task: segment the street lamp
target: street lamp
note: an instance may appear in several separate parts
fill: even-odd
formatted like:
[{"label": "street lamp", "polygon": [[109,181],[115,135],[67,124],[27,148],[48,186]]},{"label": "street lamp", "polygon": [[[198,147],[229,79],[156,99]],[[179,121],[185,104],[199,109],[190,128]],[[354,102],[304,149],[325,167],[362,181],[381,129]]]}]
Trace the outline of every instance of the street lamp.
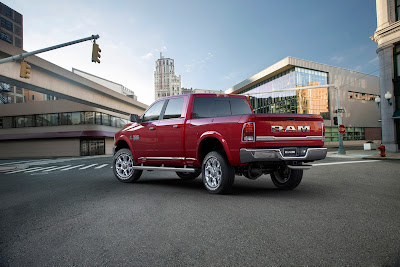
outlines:
[{"label": "street lamp", "polygon": [[378,95],[375,99],[376,104],[377,102],[378,108],[379,108],[381,100],[381,99]]},{"label": "street lamp", "polygon": [[388,90],[386,94],[385,93],[385,98],[388,102],[388,103],[391,107],[392,103],[391,101],[392,95]]}]

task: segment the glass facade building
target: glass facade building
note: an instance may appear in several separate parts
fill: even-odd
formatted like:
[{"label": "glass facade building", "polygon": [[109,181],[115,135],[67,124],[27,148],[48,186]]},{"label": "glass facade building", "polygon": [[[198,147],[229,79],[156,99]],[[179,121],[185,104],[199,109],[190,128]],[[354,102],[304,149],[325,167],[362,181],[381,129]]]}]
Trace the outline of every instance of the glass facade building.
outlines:
[{"label": "glass facade building", "polygon": [[[239,93],[250,96],[250,101],[254,109],[255,113],[284,113],[307,114],[319,114],[325,119],[330,119],[329,110],[329,105],[328,88],[323,86],[328,84],[328,73],[299,67],[294,67],[264,81],[250,87]],[[300,89],[301,87],[310,86],[319,86],[320,84],[321,88],[311,89]],[[282,91],[282,89],[300,88],[296,90]]]}]

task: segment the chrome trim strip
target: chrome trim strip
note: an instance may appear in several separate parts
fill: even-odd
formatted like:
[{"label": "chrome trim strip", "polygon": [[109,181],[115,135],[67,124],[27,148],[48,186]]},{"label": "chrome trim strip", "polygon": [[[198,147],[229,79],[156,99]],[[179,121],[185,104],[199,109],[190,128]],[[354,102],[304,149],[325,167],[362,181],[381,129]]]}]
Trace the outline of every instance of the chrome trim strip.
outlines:
[{"label": "chrome trim strip", "polygon": [[284,137],[266,136],[257,136],[256,139],[256,141],[294,141],[313,140],[323,140],[323,136],[315,136],[297,137]]},{"label": "chrome trim strip", "polygon": [[131,168],[139,170],[147,170],[164,171],[169,171],[182,172],[193,173],[197,170],[194,168],[183,168],[165,167],[147,166],[134,166]]},{"label": "chrome trim strip", "polygon": [[139,160],[183,160],[186,158],[182,157],[140,157]]}]

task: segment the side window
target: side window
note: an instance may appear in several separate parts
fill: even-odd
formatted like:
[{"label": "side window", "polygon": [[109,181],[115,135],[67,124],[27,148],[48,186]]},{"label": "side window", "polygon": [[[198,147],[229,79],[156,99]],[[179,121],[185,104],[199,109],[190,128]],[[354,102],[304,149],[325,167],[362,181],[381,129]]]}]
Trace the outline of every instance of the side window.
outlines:
[{"label": "side window", "polygon": [[232,115],[247,115],[252,114],[252,111],[247,100],[248,99],[240,98],[232,98],[234,97],[230,98]]},{"label": "side window", "polygon": [[176,118],[180,118],[182,113],[184,101],[184,98],[174,98],[169,100],[164,114],[163,119],[169,119]]},{"label": "side window", "polygon": [[165,102],[165,100],[155,103],[143,116],[142,121],[143,122],[151,121],[155,120],[158,120],[163,107]]}]

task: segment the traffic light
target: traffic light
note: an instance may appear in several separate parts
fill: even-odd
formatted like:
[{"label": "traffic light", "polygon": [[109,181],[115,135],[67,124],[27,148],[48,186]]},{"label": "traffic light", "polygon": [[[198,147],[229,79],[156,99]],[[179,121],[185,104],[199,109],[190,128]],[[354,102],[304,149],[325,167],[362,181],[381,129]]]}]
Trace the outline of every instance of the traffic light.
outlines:
[{"label": "traffic light", "polygon": [[96,62],[100,63],[100,59],[98,59],[102,56],[100,55],[101,49],[100,50],[99,45],[95,43],[95,40],[93,44],[92,55],[92,62]]},{"label": "traffic light", "polygon": [[31,70],[30,72],[31,66],[24,61],[24,58],[21,62],[20,77],[23,78],[29,79],[30,77],[30,76]]},{"label": "traffic light", "polygon": [[338,125],[338,119],[335,115],[335,117],[333,117],[334,121],[334,125]]}]

